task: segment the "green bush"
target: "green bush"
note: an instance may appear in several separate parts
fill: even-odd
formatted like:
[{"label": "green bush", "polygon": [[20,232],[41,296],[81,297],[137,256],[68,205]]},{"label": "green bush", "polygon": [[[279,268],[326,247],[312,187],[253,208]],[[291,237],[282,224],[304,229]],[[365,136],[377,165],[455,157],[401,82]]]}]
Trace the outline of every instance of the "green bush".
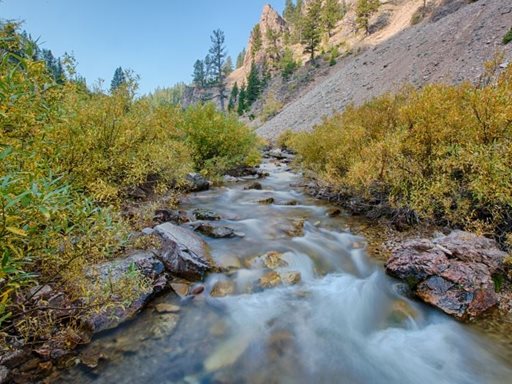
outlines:
[{"label": "green bush", "polygon": [[512,40],[512,27],[505,35],[503,38],[503,44],[505,44],[505,45],[511,42]]}]

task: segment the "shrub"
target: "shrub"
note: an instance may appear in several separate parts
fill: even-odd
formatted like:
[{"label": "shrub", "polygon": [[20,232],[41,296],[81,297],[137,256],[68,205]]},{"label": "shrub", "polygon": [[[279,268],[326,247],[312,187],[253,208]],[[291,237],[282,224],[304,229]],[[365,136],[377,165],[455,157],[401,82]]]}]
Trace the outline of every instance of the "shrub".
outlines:
[{"label": "shrub", "polygon": [[276,98],[275,94],[271,93],[265,98],[261,115],[261,119],[264,121],[267,121],[273,117],[278,114],[283,107],[283,103]]},{"label": "shrub", "polygon": [[505,35],[503,38],[503,44],[505,44],[505,45],[512,41],[512,27]]},{"label": "shrub", "polygon": [[512,230],[512,224],[509,218],[512,211],[512,124],[512,69],[508,68],[496,81],[480,87],[468,83],[456,86],[440,85],[429,85],[420,90],[405,88],[396,95],[384,95],[359,107],[351,106],[345,111],[326,120],[311,132],[296,134],[291,140],[292,146],[299,154],[303,166],[318,174],[321,178],[335,186],[369,198],[376,191],[387,197],[389,203],[398,208],[411,208],[424,218],[478,231],[485,234],[499,234]]}]

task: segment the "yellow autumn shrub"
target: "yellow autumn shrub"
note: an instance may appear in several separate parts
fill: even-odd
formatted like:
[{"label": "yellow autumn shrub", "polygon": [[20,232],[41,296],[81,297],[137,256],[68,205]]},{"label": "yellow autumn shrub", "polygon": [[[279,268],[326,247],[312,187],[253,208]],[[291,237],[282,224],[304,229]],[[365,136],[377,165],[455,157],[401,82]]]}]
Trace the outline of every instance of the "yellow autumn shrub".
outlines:
[{"label": "yellow autumn shrub", "polygon": [[342,113],[327,119],[311,132],[295,134],[287,140],[298,153],[302,166],[318,174],[323,180],[340,189],[348,190],[352,193],[367,197],[376,191],[387,196],[388,201],[396,207],[412,209],[425,218],[478,231],[485,234],[499,236],[512,230],[512,67],[510,66],[493,81],[486,80],[477,85],[467,83],[456,85],[431,84],[418,91],[408,87],[393,95],[384,95],[359,106],[350,106]]}]

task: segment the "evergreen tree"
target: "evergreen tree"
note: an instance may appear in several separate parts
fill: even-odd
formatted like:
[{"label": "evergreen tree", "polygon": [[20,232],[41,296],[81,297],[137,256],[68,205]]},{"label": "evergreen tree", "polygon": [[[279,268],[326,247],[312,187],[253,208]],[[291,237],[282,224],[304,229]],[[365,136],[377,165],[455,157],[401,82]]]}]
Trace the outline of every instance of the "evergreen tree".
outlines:
[{"label": "evergreen tree", "polygon": [[113,93],[120,87],[126,84],[127,81],[125,73],[122,67],[118,67],[115,71],[113,78],[111,82],[110,92]]},{"label": "evergreen tree", "polygon": [[246,101],[246,97],[247,93],[245,84],[243,84],[240,90],[238,98],[238,107],[237,112],[239,115],[243,115],[247,109]]},{"label": "evergreen tree", "polygon": [[281,59],[279,64],[281,71],[282,76],[284,80],[288,80],[293,73],[298,67],[299,63],[295,61],[293,54],[293,52],[290,48],[286,48]]},{"label": "evergreen tree", "polygon": [[233,71],[233,64],[231,56],[226,57],[226,61],[223,67],[224,74],[226,77],[230,75]]},{"label": "evergreen tree", "polygon": [[366,34],[369,34],[369,20],[372,15],[378,11],[380,4],[380,0],[358,0],[356,6],[356,21],[358,28],[363,28]]},{"label": "evergreen tree", "polygon": [[237,69],[243,66],[244,61],[246,54],[246,52],[245,47],[239,54],[237,57],[236,66]]},{"label": "evergreen tree", "polygon": [[267,31],[266,35],[266,39],[268,42],[268,46],[266,52],[268,56],[271,60],[273,64],[277,63],[280,59],[281,53],[279,41],[280,35],[278,32],[273,30],[274,29],[269,28]]},{"label": "evergreen tree", "polygon": [[213,72],[212,63],[213,65],[211,55],[207,54],[204,60],[205,76],[205,87],[210,86],[212,82]]},{"label": "evergreen tree", "polygon": [[295,15],[295,5],[293,1],[294,0],[286,0],[285,5],[284,11],[283,12],[283,16],[286,21],[290,23],[292,23]]},{"label": "evergreen tree", "polygon": [[262,45],[262,38],[261,29],[259,24],[256,24],[253,29],[251,35],[252,44],[251,47],[251,53],[253,58],[261,49]]},{"label": "evergreen tree", "polygon": [[315,53],[317,48],[321,41],[321,18],[322,0],[312,0],[308,7],[306,15],[303,21],[302,38],[301,42],[305,45],[304,52],[309,53],[312,61],[314,61],[315,57]]},{"label": "evergreen tree", "polygon": [[339,20],[341,20],[344,15],[344,10],[342,6],[338,0],[326,0],[322,9],[322,22],[325,29],[329,37],[331,37],[332,30],[333,30]]},{"label": "evergreen tree", "polygon": [[261,89],[261,83],[258,68],[253,61],[251,68],[247,81],[246,98],[246,104],[248,108],[256,101],[259,96]]},{"label": "evergreen tree", "polygon": [[52,76],[55,81],[59,84],[63,84],[65,81],[65,75],[61,59],[60,58],[56,59],[53,54],[51,50],[43,49],[40,53],[43,61],[44,61],[49,72]]},{"label": "evergreen tree", "polygon": [[228,105],[228,111],[234,111],[235,109],[236,104],[238,100],[239,90],[237,82],[235,82],[235,83],[231,91],[231,92]]},{"label": "evergreen tree", "polygon": [[201,60],[197,60],[194,65],[193,79],[193,83],[197,86],[195,87],[204,88],[205,88],[206,84],[206,73],[204,61]]},{"label": "evergreen tree", "polygon": [[223,70],[224,65],[226,57],[225,38],[224,32],[219,29],[212,32],[211,39],[212,45],[209,51],[209,54],[211,58],[212,66],[212,73],[213,85],[218,88],[221,108],[223,112],[225,109],[225,76]]}]

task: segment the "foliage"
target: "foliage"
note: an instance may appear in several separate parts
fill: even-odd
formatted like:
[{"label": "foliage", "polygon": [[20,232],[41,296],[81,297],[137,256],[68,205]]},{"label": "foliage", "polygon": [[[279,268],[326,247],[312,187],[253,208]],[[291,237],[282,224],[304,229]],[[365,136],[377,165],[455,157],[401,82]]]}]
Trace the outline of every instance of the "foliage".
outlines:
[{"label": "foliage", "polygon": [[228,105],[228,111],[232,112],[233,111],[234,111],[238,101],[239,91],[238,85],[236,81],[235,83],[231,91],[231,92]]},{"label": "foliage", "polygon": [[315,59],[315,53],[321,41],[321,18],[322,0],[312,0],[308,5],[307,11],[303,21],[302,30],[302,37],[301,41],[304,46],[304,52],[309,53],[312,61]]},{"label": "foliage", "polygon": [[263,41],[262,40],[262,36],[261,29],[259,24],[256,24],[253,28],[252,32],[251,33],[251,52],[253,58],[260,50],[261,50]]},{"label": "foliage", "polygon": [[111,85],[110,89],[111,93],[113,93],[118,89],[127,83],[125,71],[121,68],[123,67],[119,67],[115,70],[113,78],[111,82]]},{"label": "foliage", "polygon": [[503,44],[505,44],[505,45],[511,42],[512,40],[512,27],[505,35],[503,38]]},{"label": "foliage", "polygon": [[244,61],[246,53],[245,47],[239,54],[237,57],[236,66],[237,69],[243,66]]},{"label": "foliage", "polygon": [[212,104],[206,105],[198,105],[191,107],[184,112],[184,117],[180,124],[180,129],[186,134],[186,142],[191,149],[193,158],[197,167],[209,175],[217,175],[239,164],[249,163],[254,166],[259,159],[255,151],[256,135],[234,115],[223,115],[218,113]]},{"label": "foliage", "polygon": [[356,7],[356,21],[358,28],[364,29],[366,34],[369,34],[369,20],[371,16],[377,12],[380,6],[380,0],[357,0]]},{"label": "foliage", "polygon": [[284,80],[288,80],[290,77],[300,65],[300,63],[294,59],[293,51],[291,49],[287,48],[284,52],[279,64],[279,65],[281,69],[281,73]]},{"label": "foliage", "polygon": [[201,88],[205,88],[207,83],[207,78],[205,66],[205,62],[202,60],[197,60],[194,64],[194,68],[192,78],[193,76],[193,82],[195,86]]},{"label": "foliage", "polygon": [[342,19],[344,15],[345,9],[343,5],[337,0],[326,0],[322,8],[321,14],[321,18],[323,26],[327,33],[330,38],[331,34],[338,21]]},{"label": "foliage", "polygon": [[[66,82],[59,83],[45,60],[38,60],[33,44],[17,32],[15,25],[10,24],[0,28],[0,324],[0,335],[5,329],[27,338],[35,338],[38,332],[34,324],[39,324],[32,315],[21,316],[29,288],[46,284],[57,286],[70,298],[88,304],[124,299],[117,290],[123,283],[130,288],[124,291],[129,295],[148,287],[135,272],[126,277],[116,291],[90,281],[85,272],[94,264],[113,257],[126,246],[130,227],[120,216],[120,207],[134,187],[146,186],[160,192],[182,183],[187,172],[196,169],[212,173],[246,162],[255,163],[255,135],[232,116],[225,116],[210,105],[184,111],[166,97],[175,93],[160,90],[147,97],[135,99],[136,78],[124,70],[124,82],[111,94],[88,90],[74,71],[72,58],[67,57],[63,60]],[[57,326],[45,322],[41,332],[51,332]]]},{"label": "foliage", "polygon": [[223,70],[224,74],[225,77],[229,76],[233,71],[233,64],[231,56],[228,56],[223,66]]},{"label": "foliage", "polygon": [[262,86],[259,72],[258,68],[256,64],[252,63],[250,72],[247,79],[247,86],[245,99],[245,103],[247,108],[251,107],[252,105],[258,98],[261,93],[263,87]]},{"label": "foliage", "polygon": [[267,121],[279,113],[279,112],[283,107],[283,103],[276,98],[275,94],[271,93],[266,96],[261,114],[261,118],[263,121]]},{"label": "foliage", "polygon": [[238,106],[237,111],[238,115],[242,115],[248,110],[247,101],[247,92],[245,84],[243,84],[240,90],[238,100]]},{"label": "foliage", "polygon": [[221,110],[224,111],[225,93],[225,78],[224,67],[226,60],[226,56],[225,37],[224,32],[219,29],[213,31],[211,37],[210,36],[212,45],[209,50],[211,67],[212,85],[218,88],[221,107]]},{"label": "foliage", "polygon": [[326,120],[312,132],[293,135],[292,146],[300,155],[303,166],[335,186],[369,198],[376,191],[395,207],[412,209],[422,216],[440,223],[463,227],[486,234],[500,234],[512,231],[511,213],[512,209],[512,101],[512,67],[508,67],[496,81],[483,81],[479,87],[467,83],[455,86],[441,85],[429,85],[421,90],[406,88],[397,94],[381,96],[359,107],[351,106],[344,112]]},{"label": "foliage", "polygon": [[157,88],[151,93],[147,97],[149,101],[153,107],[162,106],[175,106],[182,105],[185,93],[186,87],[186,83],[180,82],[171,87],[167,88]]}]

